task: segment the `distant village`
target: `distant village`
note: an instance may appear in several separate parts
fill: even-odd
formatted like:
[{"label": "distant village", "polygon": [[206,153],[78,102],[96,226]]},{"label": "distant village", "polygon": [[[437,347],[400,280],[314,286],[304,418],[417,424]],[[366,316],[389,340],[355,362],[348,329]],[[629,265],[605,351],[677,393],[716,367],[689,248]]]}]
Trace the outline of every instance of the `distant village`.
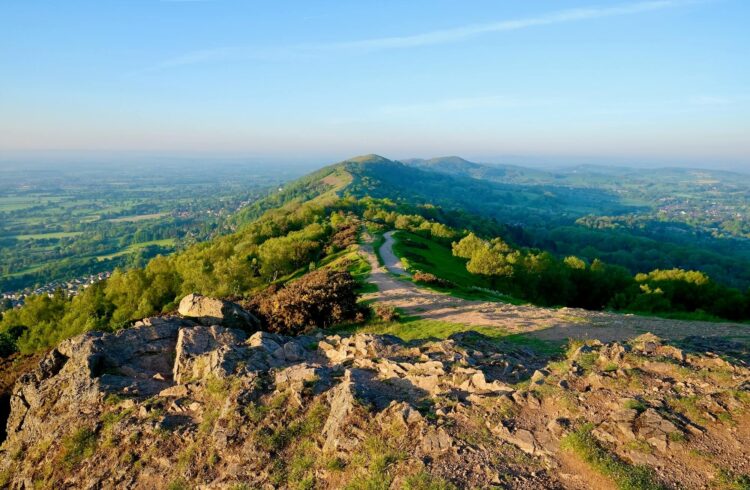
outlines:
[{"label": "distant village", "polygon": [[80,277],[67,281],[54,281],[36,288],[28,288],[21,291],[9,292],[0,293],[0,301],[6,302],[10,300],[10,305],[15,308],[23,305],[27,297],[34,295],[39,295],[46,294],[51,297],[56,291],[61,290],[70,296],[74,296],[90,286],[111,276],[110,270],[98,273]]}]

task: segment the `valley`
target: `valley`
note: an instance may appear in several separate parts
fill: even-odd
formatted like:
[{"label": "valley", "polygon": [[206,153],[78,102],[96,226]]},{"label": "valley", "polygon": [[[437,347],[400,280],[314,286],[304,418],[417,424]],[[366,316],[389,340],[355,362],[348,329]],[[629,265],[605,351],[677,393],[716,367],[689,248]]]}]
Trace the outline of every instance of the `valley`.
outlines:
[{"label": "valley", "polygon": [[288,178],[260,165],[246,172],[236,165],[224,164],[210,171],[194,166],[167,162],[156,168],[140,165],[125,166],[113,164],[107,169],[91,164],[72,165],[64,170],[41,163],[24,164],[5,170],[0,179],[0,293],[7,293],[8,298],[16,302],[35,290],[50,292],[59,284],[84,276],[112,271],[116,268],[142,266],[157,254],[166,254],[231,230],[227,217],[263,196]]}]

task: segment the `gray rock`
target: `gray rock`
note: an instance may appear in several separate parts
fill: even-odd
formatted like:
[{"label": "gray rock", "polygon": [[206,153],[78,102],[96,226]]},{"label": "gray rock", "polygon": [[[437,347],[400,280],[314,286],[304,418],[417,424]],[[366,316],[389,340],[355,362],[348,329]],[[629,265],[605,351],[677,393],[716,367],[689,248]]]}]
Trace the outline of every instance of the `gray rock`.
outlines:
[{"label": "gray rock", "polygon": [[516,446],[521,450],[531,455],[537,455],[546,454],[547,452],[539,443],[533,433],[529,430],[520,428],[512,431],[500,423],[493,432],[507,442]]},{"label": "gray rock", "polygon": [[535,370],[530,379],[531,383],[539,385],[544,384],[544,380],[549,374],[550,373],[546,370]]},{"label": "gray rock", "polygon": [[205,379],[209,376],[222,377],[235,372],[237,365],[244,357],[244,351],[235,348],[246,340],[246,335],[242,330],[230,329],[218,326],[205,327],[201,326],[180,329],[176,344],[173,377],[176,383]]},{"label": "gray rock", "polygon": [[421,447],[425,454],[434,456],[447,451],[450,450],[453,445],[453,439],[443,428],[430,428],[422,438],[421,443]]},{"label": "gray rock", "polygon": [[245,310],[235,303],[219,299],[207,297],[196,294],[189,294],[183,298],[180,302],[178,310],[179,314],[186,317],[195,318],[201,323],[205,325],[219,324],[225,327],[242,329],[249,331],[257,331],[260,327],[260,321],[253,315]]},{"label": "gray rock", "polygon": [[635,420],[635,426],[637,429],[637,435],[659,450],[663,452],[667,451],[669,434],[680,432],[680,429],[674,424],[660,415],[657,411],[652,408],[648,408]]}]

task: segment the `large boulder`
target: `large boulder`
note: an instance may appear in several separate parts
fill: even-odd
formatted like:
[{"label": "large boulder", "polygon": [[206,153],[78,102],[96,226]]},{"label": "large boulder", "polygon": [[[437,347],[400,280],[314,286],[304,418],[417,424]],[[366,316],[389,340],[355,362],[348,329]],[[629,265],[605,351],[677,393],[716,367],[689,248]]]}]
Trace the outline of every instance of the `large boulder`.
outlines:
[{"label": "large boulder", "polygon": [[173,378],[176,383],[184,383],[204,379],[210,376],[221,378],[234,373],[238,363],[243,362],[246,355],[246,351],[237,347],[246,340],[246,334],[241,330],[229,329],[216,325],[208,327],[202,326],[180,329],[177,339],[173,371]]},{"label": "large boulder", "polygon": [[[64,341],[44,357],[35,370],[22,376],[15,384],[10,401],[11,410],[7,425],[8,438],[37,441],[69,426],[83,414],[96,412],[102,397],[111,394],[134,397],[149,397],[172,385],[172,367],[179,328],[191,328],[191,322],[174,318],[147,319],[132,328],[110,333],[92,331]],[[59,414],[51,418],[50,413]]]},{"label": "large boulder", "polygon": [[178,311],[180,315],[193,318],[205,325],[221,325],[228,328],[237,328],[249,331],[257,331],[260,327],[260,321],[253,315],[235,303],[215,298],[207,297],[197,294],[189,294],[182,299],[179,305]]}]

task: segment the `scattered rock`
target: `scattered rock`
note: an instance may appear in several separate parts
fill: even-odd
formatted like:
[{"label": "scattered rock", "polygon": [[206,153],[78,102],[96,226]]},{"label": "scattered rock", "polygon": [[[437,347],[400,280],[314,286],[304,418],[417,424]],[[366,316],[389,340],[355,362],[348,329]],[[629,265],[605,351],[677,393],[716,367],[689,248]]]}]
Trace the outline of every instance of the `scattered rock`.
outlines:
[{"label": "scattered rock", "polygon": [[[374,451],[396,452],[404,458],[392,467],[394,489],[422,468],[462,487],[561,488],[572,482],[570,462],[560,442],[572,432],[588,426],[603,448],[629,463],[658,468],[658,478],[674,487],[699,487],[705,482],[699,466],[689,467],[669,445],[687,435],[699,450],[713,453],[716,462],[739,473],[750,456],[750,442],[740,424],[734,432],[723,423],[704,423],[749,409],[742,391],[750,391],[750,370],[738,364],[718,365],[717,357],[685,353],[646,335],[630,344],[588,342],[572,356],[587,363],[559,363],[549,370],[535,354],[467,332],[442,341],[404,342],[395,337],[366,334],[292,337],[205,323],[205,314],[196,321],[175,316],[145,319],[132,328],[114,333],[90,332],[60,344],[40,361],[37,369],[18,380],[11,397],[8,436],[0,452],[0,472],[13,467],[10,488],[22,488],[39,476],[38,461],[56,461],[73,432],[86,427],[101,444],[93,454],[73,463],[74,470],[46,483],[59,488],[163,488],[180,477],[200,488],[226,488],[243,481],[255,489],[270,485],[276,459],[302,450],[333,465],[367,464]],[[318,465],[311,474],[320,488],[340,487],[342,473]],[[47,460],[16,460],[11,454],[38,454]],[[679,412],[681,396],[698,408]],[[713,369],[723,373],[718,382],[705,377]],[[673,379],[678,362],[680,380]],[[573,487],[586,487],[581,479]],[[114,440],[119,450],[109,450]]]}]

